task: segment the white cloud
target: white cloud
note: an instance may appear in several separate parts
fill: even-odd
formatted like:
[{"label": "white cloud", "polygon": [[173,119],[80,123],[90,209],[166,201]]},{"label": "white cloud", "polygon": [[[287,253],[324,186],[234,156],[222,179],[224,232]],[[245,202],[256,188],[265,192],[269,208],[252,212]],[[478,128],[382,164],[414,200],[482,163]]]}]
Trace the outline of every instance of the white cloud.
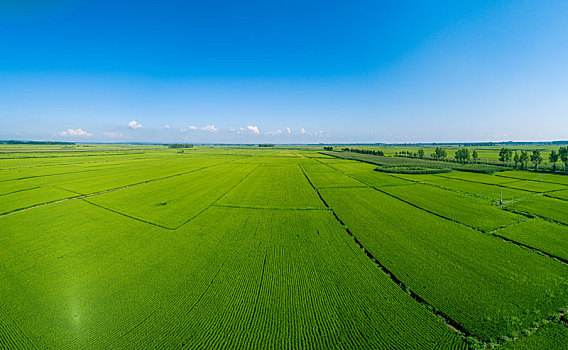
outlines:
[{"label": "white cloud", "polygon": [[292,132],[290,127],[286,127],[287,134],[291,134],[291,132]]},{"label": "white cloud", "polygon": [[133,129],[136,129],[144,127],[139,123],[134,120],[132,120],[132,121],[128,123],[128,126]]},{"label": "white cloud", "polygon": [[247,130],[248,130],[254,133],[255,134],[259,134],[259,130],[258,126],[247,126]]},{"label": "white cloud", "polygon": [[76,128],[78,129],[68,129],[59,133],[60,136],[79,137],[83,137],[83,136],[87,137],[92,136],[92,133],[89,133],[84,130],[80,128]]},{"label": "white cloud", "polygon": [[104,135],[111,138],[120,138],[124,136],[122,133],[112,132],[105,132]]},{"label": "white cloud", "polygon": [[301,128],[300,131],[301,134],[306,134],[306,130],[303,128]]},{"label": "white cloud", "polygon": [[170,129],[171,127],[171,126],[167,124],[168,125],[164,125],[165,130],[166,129]]},{"label": "white cloud", "polygon": [[180,131],[185,132],[191,131],[198,130],[198,127],[193,125],[189,126],[188,128],[184,128],[180,129]]},{"label": "white cloud", "polygon": [[203,127],[200,128],[201,130],[206,131],[213,132],[217,132],[218,130],[213,124],[211,125],[207,125]]},{"label": "white cloud", "polygon": [[258,126],[250,126],[250,125],[246,127],[242,127],[238,129],[235,129],[231,128],[230,131],[235,131],[238,133],[236,134],[250,133],[248,132],[259,135],[260,133]]},{"label": "white cloud", "polygon": [[279,135],[283,133],[284,132],[280,129],[279,129],[275,131],[269,131],[264,134],[272,136],[276,135]]}]

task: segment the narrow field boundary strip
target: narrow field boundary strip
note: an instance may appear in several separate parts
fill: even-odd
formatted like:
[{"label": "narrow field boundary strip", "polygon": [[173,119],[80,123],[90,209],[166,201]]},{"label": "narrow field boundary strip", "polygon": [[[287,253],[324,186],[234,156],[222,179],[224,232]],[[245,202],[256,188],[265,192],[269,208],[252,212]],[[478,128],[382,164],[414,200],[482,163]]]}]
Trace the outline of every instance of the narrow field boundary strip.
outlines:
[{"label": "narrow field boundary strip", "polygon": [[[547,193],[545,194],[544,195],[544,196],[550,198],[559,200],[564,201],[568,201],[568,199],[567,198],[563,198],[555,197],[554,196]],[[566,190],[562,190],[560,191],[564,191]]]},{"label": "narrow field boundary strip", "polygon": [[154,182],[173,178],[199,171],[222,165],[230,163],[245,158],[238,158],[229,161],[208,166],[181,173],[176,174],[154,179],[144,181],[115,188],[93,193],[84,195],[80,195],[58,200],[35,205],[0,214],[0,218],[8,215],[17,213],[45,206],[64,202],[72,200],[83,199],[90,197],[121,190],[136,186]]},{"label": "narrow field boundary strip", "polygon": [[327,211],[327,209],[325,208],[318,208],[308,207],[304,208],[288,207],[267,207],[257,206],[235,205],[215,204],[210,205],[213,206],[225,208],[244,209],[261,210],[265,210],[288,211]]},{"label": "narrow field boundary strip", "polygon": [[20,192],[28,191],[33,189],[37,189],[41,187],[40,186],[37,186],[33,187],[24,189],[16,190],[11,192],[0,194],[0,197],[3,196],[12,194]]}]

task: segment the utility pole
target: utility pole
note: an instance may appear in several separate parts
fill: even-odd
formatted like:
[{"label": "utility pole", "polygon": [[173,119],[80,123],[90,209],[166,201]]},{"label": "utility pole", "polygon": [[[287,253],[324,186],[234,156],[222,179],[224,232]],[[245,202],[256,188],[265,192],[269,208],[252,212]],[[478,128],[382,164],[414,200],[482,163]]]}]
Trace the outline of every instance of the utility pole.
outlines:
[{"label": "utility pole", "polygon": [[500,190],[501,194],[500,205],[504,204],[503,203],[503,189],[501,186]]}]

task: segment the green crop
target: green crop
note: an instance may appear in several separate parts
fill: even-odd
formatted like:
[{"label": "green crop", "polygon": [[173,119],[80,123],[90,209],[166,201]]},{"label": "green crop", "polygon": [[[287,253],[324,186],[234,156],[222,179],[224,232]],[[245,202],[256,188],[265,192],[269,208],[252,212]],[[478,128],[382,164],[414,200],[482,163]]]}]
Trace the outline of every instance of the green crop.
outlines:
[{"label": "green crop", "polygon": [[546,257],[491,236],[438,217],[371,188],[355,188],[351,189],[324,189],[320,191],[324,198],[353,233],[381,264],[385,266],[413,291],[460,324],[471,333],[489,340],[500,336],[516,334],[533,323],[563,308],[568,302],[568,268]]},{"label": "green crop", "polygon": [[556,221],[568,225],[568,202],[562,200],[540,196],[533,196],[518,201],[508,206],[509,209],[538,216]]},{"label": "green crop", "polygon": [[[377,165],[323,155],[321,146],[278,146],[267,148],[236,146],[196,146],[181,153],[166,146],[82,145],[0,145],[0,349],[115,349],[268,348],[279,349],[464,349],[470,346],[490,346],[494,342],[538,348],[536,339],[550,349],[565,342],[561,314],[568,304],[568,267],[560,262],[568,257],[565,235],[568,183],[563,176],[544,174],[542,188],[534,173],[505,171],[498,176],[458,171],[438,175],[390,174],[374,171]],[[465,166],[456,163],[413,160],[399,157],[382,157],[393,167]],[[404,148],[376,146],[389,155]],[[464,165],[482,171],[503,167]],[[499,150],[489,147],[479,153],[491,155]],[[503,188],[504,206],[497,206]]]},{"label": "green crop", "polygon": [[498,235],[537,249],[554,256],[562,259],[568,262],[568,227],[540,219],[529,219],[528,221],[502,229],[496,232]]}]

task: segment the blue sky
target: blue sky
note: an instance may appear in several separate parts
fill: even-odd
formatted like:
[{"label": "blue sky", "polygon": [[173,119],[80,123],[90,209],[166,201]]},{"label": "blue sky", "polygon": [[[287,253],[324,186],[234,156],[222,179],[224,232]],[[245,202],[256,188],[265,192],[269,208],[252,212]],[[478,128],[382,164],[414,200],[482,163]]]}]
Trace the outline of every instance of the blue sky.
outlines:
[{"label": "blue sky", "polygon": [[0,139],[53,140],[123,142],[129,141],[242,143],[389,142],[440,142],[568,139],[568,1],[288,1],[280,3],[267,1],[171,1],[5,0],[0,3]]}]

